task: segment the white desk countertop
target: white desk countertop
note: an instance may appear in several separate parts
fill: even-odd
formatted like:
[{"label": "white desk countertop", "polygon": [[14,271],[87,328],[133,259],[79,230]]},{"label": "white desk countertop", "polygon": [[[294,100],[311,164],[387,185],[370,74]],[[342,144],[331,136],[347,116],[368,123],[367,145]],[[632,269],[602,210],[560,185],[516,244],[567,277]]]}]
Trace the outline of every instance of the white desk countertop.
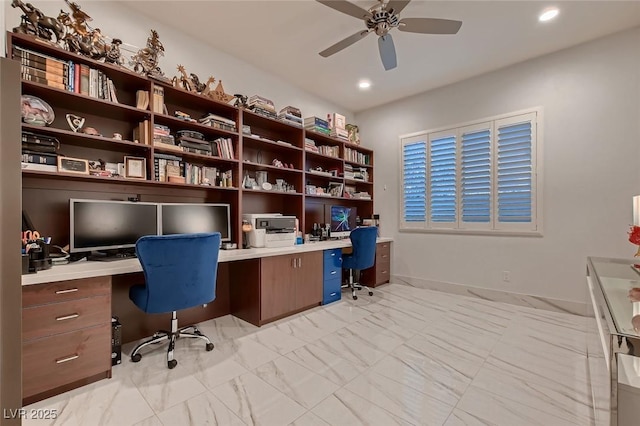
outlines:
[{"label": "white desk countertop", "polygon": [[[84,260],[65,265],[60,265],[32,274],[22,275],[22,286],[29,285],[110,275],[116,275],[143,271],[137,258],[129,259],[107,262]],[[331,249],[351,247],[350,239],[344,239],[304,244],[278,248],[262,248],[227,250],[220,250],[219,262],[226,262],[300,253]],[[378,238],[377,242],[391,242],[393,238]]]}]

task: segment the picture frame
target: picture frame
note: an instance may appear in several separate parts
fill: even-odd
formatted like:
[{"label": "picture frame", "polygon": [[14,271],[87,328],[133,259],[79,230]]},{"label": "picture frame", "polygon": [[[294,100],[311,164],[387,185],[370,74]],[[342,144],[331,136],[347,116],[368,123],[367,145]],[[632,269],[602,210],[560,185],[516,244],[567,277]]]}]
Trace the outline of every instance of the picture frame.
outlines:
[{"label": "picture frame", "polygon": [[132,179],[147,179],[147,175],[146,158],[141,157],[137,157],[125,156],[124,159],[125,166],[125,170],[124,177]]},{"label": "picture frame", "polygon": [[86,159],[73,158],[71,157],[58,156],[57,164],[58,172],[85,175],[89,175],[89,161]]}]

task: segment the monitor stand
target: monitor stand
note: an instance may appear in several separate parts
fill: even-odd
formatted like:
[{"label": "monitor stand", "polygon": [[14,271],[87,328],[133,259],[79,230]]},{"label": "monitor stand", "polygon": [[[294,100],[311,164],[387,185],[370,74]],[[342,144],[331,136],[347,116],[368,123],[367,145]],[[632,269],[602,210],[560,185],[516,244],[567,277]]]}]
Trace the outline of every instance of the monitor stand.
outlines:
[{"label": "monitor stand", "polygon": [[115,261],[133,258],[137,257],[134,249],[119,249],[117,250],[109,250],[93,252],[90,256],[87,257],[87,260],[92,261]]}]

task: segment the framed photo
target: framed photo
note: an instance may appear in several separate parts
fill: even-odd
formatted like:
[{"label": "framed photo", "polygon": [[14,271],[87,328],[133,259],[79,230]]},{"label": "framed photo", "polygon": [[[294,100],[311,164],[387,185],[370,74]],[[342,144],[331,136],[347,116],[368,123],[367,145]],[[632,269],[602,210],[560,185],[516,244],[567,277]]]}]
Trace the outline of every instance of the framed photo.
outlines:
[{"label": "framed photo", "polygon": [[74,174],[89,175],[89,164],[88,160],[68,157],[59,156],[57,165],[58,169],[58,172],[70,173]]},{"label": "framed photo", "polygon": [[146,164],[146,158],[125,156],[124,159],[125,167],[125,171],[124,178],[142,179],[147,179]]}]

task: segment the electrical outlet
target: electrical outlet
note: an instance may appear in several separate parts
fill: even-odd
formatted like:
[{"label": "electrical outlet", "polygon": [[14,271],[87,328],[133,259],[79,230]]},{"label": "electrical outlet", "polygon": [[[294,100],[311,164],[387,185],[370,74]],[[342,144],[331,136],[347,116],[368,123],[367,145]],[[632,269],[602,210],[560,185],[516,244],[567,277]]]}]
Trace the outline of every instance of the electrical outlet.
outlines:
[{"label": "electrical outlet", "polygon": [[502,278],[503,282],[510,282],[510,271],[503,271],[502,274]]}]

